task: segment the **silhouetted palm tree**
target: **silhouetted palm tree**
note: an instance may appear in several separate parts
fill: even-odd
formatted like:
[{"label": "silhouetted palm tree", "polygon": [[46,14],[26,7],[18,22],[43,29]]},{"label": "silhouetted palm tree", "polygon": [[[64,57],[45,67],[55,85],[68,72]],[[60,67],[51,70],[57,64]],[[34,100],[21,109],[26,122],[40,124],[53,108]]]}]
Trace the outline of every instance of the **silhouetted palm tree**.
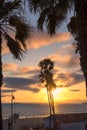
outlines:
[{"label": "silhouetted palm tree", "polygon": [[[3,128],[2,123],[2,114],[1,97],[1,88],[3,83],[2,68],[2,60],[1,53],[2,55],[2,50],[3,36],[5,39],[7,44],[7,48],[8,47],[10,52],[12,53],[14,58],[21,60],[24,52],[26,49],[26,47],[25,40],[30,37],[31,30],[32,30],[30,26],[24,23],[23,19],[22,19],[20,15],[20,18],[17,10],[18,9],[20,9],[20,4],[21,0],[15,0],[10,2],[9,0],[9,2],[5,2],[5,0],[0,0],[0,130],[4,129]],[[13,30],[13,32],[15,35],[13,39],[12,36],[14,34],[10,34]],[[9,32],[10,30],[10,33]]]},{"label": "silhouetted palm tree", "polygon": [[[47,89],[48,98],[50,111],[50,116],[52,116],[54,116],[54,120],[55,119],[55,115],[54,104],[53,96],[52,91],[55,87],[56,89],[56,84],[54,83],[52,71],[54,67],[54,63],[49,59],[45,59],[43,60],[38,64],[41,69],[40,76],[39,74],[40,81],[41,83],[45,83],[45,86]],[[51,122],[51,117],[50,118],[49,129],[50,130]]]},{"label": "silhouetted palm tree", "polygon": [[[84,74],[86,81],[86,89],[87,87],[87,0],[37,0],[39,1],[33,0],[29,0],[30,10],[36,13],[39,13],[38,26],[39,29],[43,30],[44,26],[45,25],[47,29],[47,32],[52,35],[56,33],[57,29],[60,27],[67,17],[68,12],[70,12],[73,8],[74,13],[74,17],[71,18],[71,22],[69,23],[73,23],[74,21],[74,24],[68,25],[69,30],[75,35],[73,35],[75,39],[76,41],[77,39],[76,46],[77,47],[76,51],[79,52],[80,56],[80,62],[81,68]],[[86,96],[87,94],[87,89],[86,91]],[[70,27],[71,26],[73,27]],[[73,28],[74,27],[76,28]],[[70,29],[71,28],[73,29]]]}]

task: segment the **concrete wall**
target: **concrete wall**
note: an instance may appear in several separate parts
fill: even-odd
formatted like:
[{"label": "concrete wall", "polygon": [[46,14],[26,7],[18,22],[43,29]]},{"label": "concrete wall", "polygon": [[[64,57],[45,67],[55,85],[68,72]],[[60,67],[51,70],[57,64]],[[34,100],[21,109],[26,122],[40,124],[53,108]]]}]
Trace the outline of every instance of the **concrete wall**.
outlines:
[{"label": "concrete wall", "polygon": [[65,123],[61,124],[61,126],[62,130],[86,130],[85,126],[86,124],[86,122],[80,122],[78,123],[73,123],[63,124]]}]

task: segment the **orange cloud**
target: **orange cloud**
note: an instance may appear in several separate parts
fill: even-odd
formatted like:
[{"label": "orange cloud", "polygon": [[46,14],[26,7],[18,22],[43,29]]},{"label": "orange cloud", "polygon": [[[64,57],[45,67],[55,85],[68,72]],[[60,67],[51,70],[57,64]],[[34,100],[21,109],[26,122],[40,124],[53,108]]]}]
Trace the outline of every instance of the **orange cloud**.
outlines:
[{"label": "orange cloud", "polygon": [[17,69],[18,67],[18,65],[13,63],[6,63],[4,64],[3,65],[3,70],[6,71],[12,71]]},{"label": "orange cloud", "polygon": [[55,62],[57,63],[58,67],[63,68],[63,69],[66,68],[78,68],[79,66],[79,59],[77,55],[75,53],[74,48],[72,48],[71,44],[69,45],[65,45],[64,47],[64,45],[58,49],[56,53],[53,54],[48,56],[48,58],[49,58]]},{"label": "orange cloud", "polygon": [[[51,44],[63,42],[67,41],[71,39],[71,36],[69,32],[57,33],[53,36],[51,36],[45,33],[35,31],[30,39],[31,40],[29,40],[26,42],[28,50],[29,49],[37,49],[43,46],[50,45]],[[9,53],[9,50],[6,44],[6,40],[4,38],[3,42],[2,47],[3,48],[2,53],[5,54]],[[13,34],[12,35],[13,37]]]},{"label": "orange cloud", "polygon": [[71,38],[71,36],[69,32],[57,33],[53,36],[49,36],[49,35],[45,33],[41,33],[35,32],[35,33],[32,37],[30,41],[29,47],[35,49],[39,48],[43,46],[49,45],[54,43],[58,43],[70,40]]}]

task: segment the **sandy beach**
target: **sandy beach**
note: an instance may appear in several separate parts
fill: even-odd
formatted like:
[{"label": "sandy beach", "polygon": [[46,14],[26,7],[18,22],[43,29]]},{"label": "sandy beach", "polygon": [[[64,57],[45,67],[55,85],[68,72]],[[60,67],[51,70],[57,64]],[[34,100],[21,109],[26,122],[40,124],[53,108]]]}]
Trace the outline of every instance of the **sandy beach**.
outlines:
[{"label": "sandy beach", "polygon": [[[58,114],[56,115],[56,119],[61,122],[61,126],[62,130],[74,130],[72,129],[76,130],[74,129],[81,130],[86,130],[85,128],[87,124],[87,113],[77,113],[73,114]],[[12,130],[26,130],[32,127],[33,128],[37,128],[38,126],[40,127],[44,126],[44,120],[48,118],[49,117],[34,117],[30,118],[22,118],[14,119],[13,122],[12,126]],[[8,121],[9,121],[8,119],[4,119],[3,122],[3,130],[9,130],[9,125]]]}]

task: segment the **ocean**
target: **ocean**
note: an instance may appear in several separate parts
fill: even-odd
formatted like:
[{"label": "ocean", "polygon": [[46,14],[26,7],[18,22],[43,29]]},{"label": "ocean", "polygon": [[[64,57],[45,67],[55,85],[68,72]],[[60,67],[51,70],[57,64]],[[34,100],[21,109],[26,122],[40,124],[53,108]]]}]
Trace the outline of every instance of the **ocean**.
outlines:
[{"label": "ocean", "polygon": [[[14,103],[13,106],[13,113],[15,113],[19,114],[19,117],[29,117],[40,116],[44,116],[49,115],[49,108],[48,104],[42,104],[36,103],[38,104],[34,103]],[[87,113],[87,104],[56,104],[55,107],[55,112],[56,114],[60,114],[75,113]],[[11,115],[11,104],[7,103],[9,104],[2,104],[2,114],[3,118],[9,118]]]}]

